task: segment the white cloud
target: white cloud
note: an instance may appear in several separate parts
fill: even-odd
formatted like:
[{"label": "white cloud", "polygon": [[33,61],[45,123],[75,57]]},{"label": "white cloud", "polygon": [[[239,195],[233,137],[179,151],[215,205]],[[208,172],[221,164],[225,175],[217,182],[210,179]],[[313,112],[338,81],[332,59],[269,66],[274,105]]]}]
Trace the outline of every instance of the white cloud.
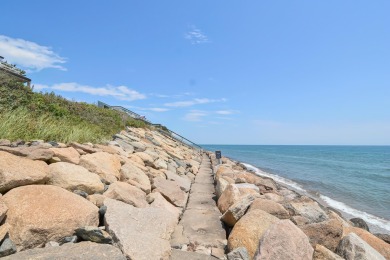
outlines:
[{"label": "white cloud", "polygon": [[193,122],[197,122],[202,121],[202,118],[208,115],[208,113],[204,111],[196,110],[191,110],[190,112],[185,115],[184,120]]},{"label": "white cloud", "polygon": [[199,98],[196,98],[196,99],[185,101],[180,101],[176,102],[166,103],[163,105],[170,107],[187,107],[200,104],[214,103],[217,102],[225,102],[228,100],[224,98],[218,99]]},{"label": "white cloud", "polygon": [[66,70],[62,65],[67,61],[62,57],[52,51],[50,47],[39,45],[39,44],[21,39],[13,38],[2,35],[0,35],[0,55],[5,57],[8,62],[12,64],[15,64],[25,69],[35,71],[39,71],[43,69],[49,68],[53,68],[62,70]]},{"label": "white cloud", "polygon": [[215,113],[221,115],[230,115],[236,113],[234,111],[228,110],[218,110],[220,111],[216,111]]},{"label": "white cloud", "polygon": [[140,93],[125,86],[114,86],[108,85],[104,87],[94,87],[80,84],[73,82],[69,83],[61,83],[52,85],[52,86],[37,84],[34,85],[34,89],[39,90],[47,89],[52,90],[56,90],[70,92],[78,92],[101,96],[110,96],[115,98],[119,100],[132,101],[136,100],[145,99],[146,95]]},{"label": "white cloud", "polygon": [[189,40],[191,43],[192,44],[201,44],[208,43],[210,42],[207,36],[199,29],[194,26],[193,26],[190,31],[189,31],[184,35],[185,39]]}]

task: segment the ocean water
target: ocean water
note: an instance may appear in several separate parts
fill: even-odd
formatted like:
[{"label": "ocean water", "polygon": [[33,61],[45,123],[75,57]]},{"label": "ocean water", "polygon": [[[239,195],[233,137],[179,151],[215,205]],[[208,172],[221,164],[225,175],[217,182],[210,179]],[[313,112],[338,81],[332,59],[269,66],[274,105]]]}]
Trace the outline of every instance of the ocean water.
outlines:
[{"label": "ocean water", "polygon": [[325,202],[330,206],[337,209],[349,217],[360,217],[368,223],[371,229],[390,234],[390,146],[283,146],[261,145],[202,145],[205,149],[210,151],[221,150],[223,156],[245,163],[248,168],[252,168],[260,175],[272,177],[277,181],[293,188],[302,193],[310,194]]}]

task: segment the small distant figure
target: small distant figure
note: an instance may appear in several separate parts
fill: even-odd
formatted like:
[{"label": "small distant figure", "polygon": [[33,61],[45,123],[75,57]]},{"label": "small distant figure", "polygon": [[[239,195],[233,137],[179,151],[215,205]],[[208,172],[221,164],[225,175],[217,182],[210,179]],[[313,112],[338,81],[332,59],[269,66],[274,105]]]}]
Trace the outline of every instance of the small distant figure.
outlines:
[{"label": "small distant figure", "polygon": [[141,120],[146,120],[146,117],[142,115],[140,117]]}]

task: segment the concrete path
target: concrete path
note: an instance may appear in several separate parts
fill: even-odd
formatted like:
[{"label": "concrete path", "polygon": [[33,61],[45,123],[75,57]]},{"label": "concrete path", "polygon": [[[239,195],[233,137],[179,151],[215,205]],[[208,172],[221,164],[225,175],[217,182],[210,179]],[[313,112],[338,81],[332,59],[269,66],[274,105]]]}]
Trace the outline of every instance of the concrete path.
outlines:
[{"label": "concrete path", "polygon": [[[183,215],[171,239],[171,247],[178,249],[192,251],[202,254],[206,257],[212,255],[222,259],[224,253],[224,249],[226,245],[226,232],[220,219],[221,215],[216,205],[214,181],[211,163],[208,156],[204,153],[200,167],[194,182],[191,187],[188,203]],[[175,259],[175,253],[170,259]]]}]

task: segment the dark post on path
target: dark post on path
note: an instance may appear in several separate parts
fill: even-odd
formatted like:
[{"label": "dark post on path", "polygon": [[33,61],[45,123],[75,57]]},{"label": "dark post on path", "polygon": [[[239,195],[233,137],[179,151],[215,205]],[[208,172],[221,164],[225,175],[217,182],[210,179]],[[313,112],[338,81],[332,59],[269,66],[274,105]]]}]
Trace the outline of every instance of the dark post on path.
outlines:
[{"label": "dark post on path", "polygon": [[215,151],[216,159],[218,160],[218,164],[221,164],[221,151]]}]

